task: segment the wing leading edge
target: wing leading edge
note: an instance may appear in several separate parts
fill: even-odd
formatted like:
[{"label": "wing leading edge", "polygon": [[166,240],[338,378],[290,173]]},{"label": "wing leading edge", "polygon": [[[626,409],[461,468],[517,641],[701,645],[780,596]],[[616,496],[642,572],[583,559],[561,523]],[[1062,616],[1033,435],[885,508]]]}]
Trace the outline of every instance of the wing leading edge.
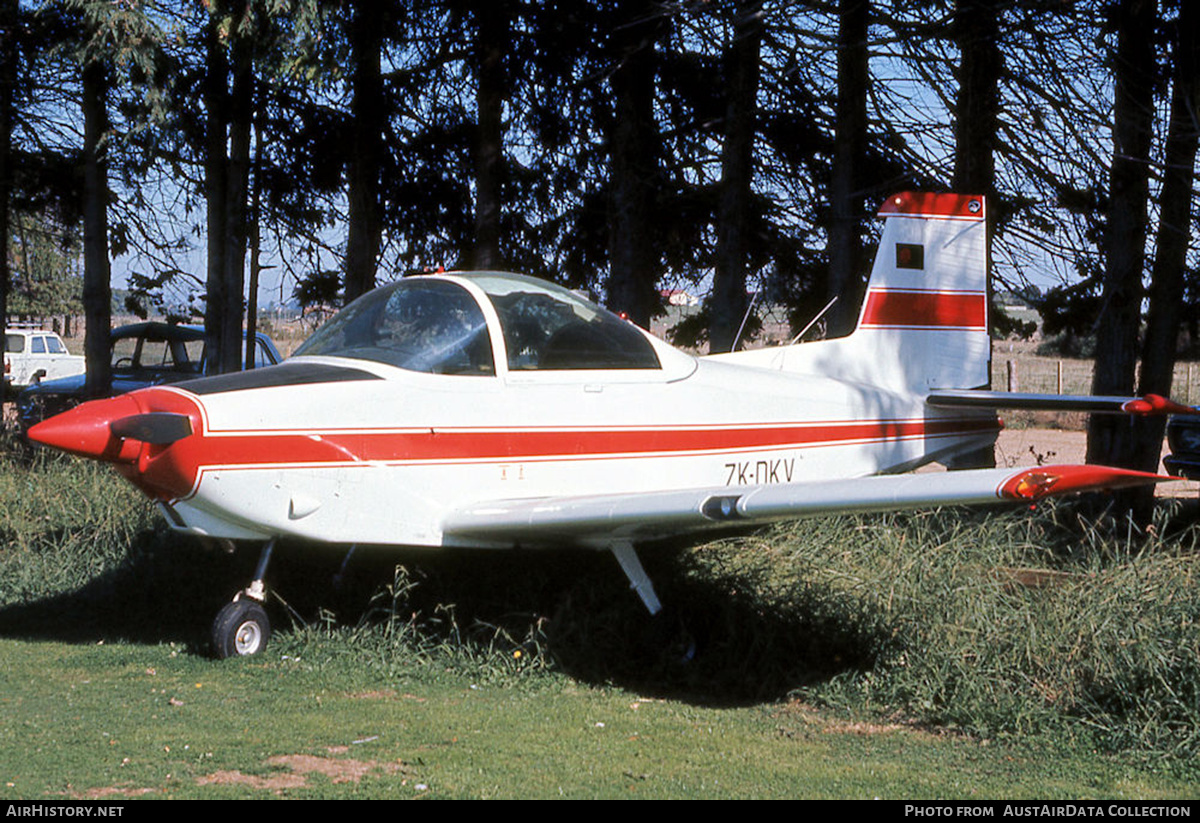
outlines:
[{"label": "wing leading edge", "polygon": [[972,505],[1010,501],[1035,501],[1049,496],[1157,483],[1175,479],[1153,474],[1094,465],[1062,465],[1031,468],[984,469],[951,472],[878,476],[751,487],[729,487],[657,492],[507,500],[478,504],[453,512],[442,523],[447,539],[473,544],[533,545],[564,541],[588,544],[639,540],[724,526],[838,513],[885,511],[941,505]]}]

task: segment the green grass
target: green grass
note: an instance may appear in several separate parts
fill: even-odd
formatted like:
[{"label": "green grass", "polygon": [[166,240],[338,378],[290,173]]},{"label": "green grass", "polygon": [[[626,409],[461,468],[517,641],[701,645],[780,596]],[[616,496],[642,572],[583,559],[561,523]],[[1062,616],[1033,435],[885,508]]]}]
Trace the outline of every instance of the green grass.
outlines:
[{"label": "green grass", "polygon": [[5,724],[0,728],[0,797],[212,798],[283,797],[302,798],[741,797],[950,798],[1158,798],[1196,796],[1185,776],[1149,770],[1112,757],[1061,751],[1053,747],[1001,745],[900,727],[853,724],[790,702],[717,708],[558,677],[477,682],[455,668],[430,666],[405,677],[384,677],[370,667],[332,661],[319,648],[287,638],[263,660],[212,663],[167,644],[105,646],[2,640]]},{"label": "green grass", "polygon": [[671,614],[650,621],[610,557],[601,553],[359,553],[340,592],[328,583],[342,557],[326,548],[282,544],[270,578],[278,636],[260,658],[215,662],[205,655],[206,626],[222,603],[248,580],[256,558],[254,546],[231,554],[166,532],[148,504],[104,467],[8,446],[0,468],[0,797],[678,797],[1137,798],[1197,797],[1199,656],[1192,510],[1141,537],[1082,504],[991,514],[959,511],[813,520],[710,543],[651,546],[641,554]]}]

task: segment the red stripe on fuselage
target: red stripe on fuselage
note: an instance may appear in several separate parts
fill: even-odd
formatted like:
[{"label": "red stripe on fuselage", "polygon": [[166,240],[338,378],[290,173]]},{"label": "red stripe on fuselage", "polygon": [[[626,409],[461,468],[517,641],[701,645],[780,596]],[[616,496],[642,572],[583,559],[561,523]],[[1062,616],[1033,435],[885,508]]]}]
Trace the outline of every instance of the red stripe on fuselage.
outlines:
[{"label": "red stripe on fuselage", "polygon": [[953,328],[986,329],[986,294],[969,292],[871,290],[868,294],[863,313],[862,326],[875,326],[926,328]]},{"label": "red stripe on fuselage", "polygon": [[202,471],[211,468],[269,468],[372,464],[504,462],[678,456],[702,453],[726,453],[830,446],[948,436],[994,431],[999,427],[995,418],[878,420],[736,426],[477,429],[412,428],[388,430],[331,430],[324,432],[285,430],[212,431],[198,399],[178,390],[155,390],[154,409],[190,413],[200,422],[195,434],[164,448],[150,446],[137,471],[125,474],[155,496],[180,498],[193,493]]}]

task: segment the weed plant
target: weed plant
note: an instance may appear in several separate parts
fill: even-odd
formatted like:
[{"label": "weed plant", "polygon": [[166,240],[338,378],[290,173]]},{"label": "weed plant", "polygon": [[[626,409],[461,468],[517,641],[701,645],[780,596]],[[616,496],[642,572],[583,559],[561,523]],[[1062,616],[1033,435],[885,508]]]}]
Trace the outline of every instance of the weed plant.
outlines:
[{"label": "weed plant", "polygon": [[[362,549],[350,563],[341,589],[331,585],[343,557],[326,546],[280,545],[268,579],[277,634],[269,653],[302,658],[307,666],[363,667],[388,681],[452,671],[532,687],[550,675],[719,706],[800,697],[854,716],[877,715],[954,728],[984,737],[1066,732],[1101,747],[1185,759],[1200,755],[1200,595],[1197,591],[1195,513],[1163,507],[1153,528],[1139,531],[1080,502],[997,513],[949,510],[891,515],[811,519],[709,542],[647,546],[639,552],[667,610],[650,618],[611,557],[605,552],[414,552]],[[0,634],[74,641],[181,642],[195,654],[204,654],[206,628],[219,607],[250,579],[258,552],[251,546],[232,555],[168,532],[145,499],[103,467],[6,442],[0,444]]]}]

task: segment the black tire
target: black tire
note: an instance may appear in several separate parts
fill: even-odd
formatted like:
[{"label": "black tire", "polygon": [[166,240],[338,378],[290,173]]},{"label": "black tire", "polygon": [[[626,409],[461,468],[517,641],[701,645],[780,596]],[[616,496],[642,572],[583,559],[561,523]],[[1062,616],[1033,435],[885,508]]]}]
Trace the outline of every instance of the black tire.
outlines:
[{"label": "black tire", "polygon": [[262,651],[266,646],[270,637],[270,623],[266,612],[259,603],[247,600],[238,600],[230,603],[223,607],[216,617],[212,625],[212,645],[215,656],[219,659],[251,655]]},{"label": "black tire", "polygon": [[649,623],[643,633],[642,644],[654,656],[662,655],[664,659],[673,665],[686,665],[693,660],[697,652],[697,642],[680,615],[670,608],[666,608],[648,619]]}]

